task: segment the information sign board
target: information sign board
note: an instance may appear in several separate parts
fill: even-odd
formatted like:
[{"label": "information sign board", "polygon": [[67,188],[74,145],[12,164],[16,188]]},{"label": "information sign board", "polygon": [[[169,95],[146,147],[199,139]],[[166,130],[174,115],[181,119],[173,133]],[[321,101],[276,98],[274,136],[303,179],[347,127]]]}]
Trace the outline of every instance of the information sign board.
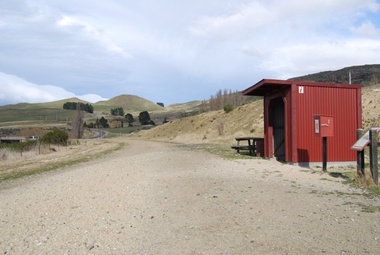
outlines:
[{"label": "information sign board", "polygon": [[379,134],[380,132],[380,127],[373,127],[368,131],[359,139],[356,142],[351,148],[352,150],[361,151],[370,143],[370,139],[369,136],[370,130],[376,130]]}]

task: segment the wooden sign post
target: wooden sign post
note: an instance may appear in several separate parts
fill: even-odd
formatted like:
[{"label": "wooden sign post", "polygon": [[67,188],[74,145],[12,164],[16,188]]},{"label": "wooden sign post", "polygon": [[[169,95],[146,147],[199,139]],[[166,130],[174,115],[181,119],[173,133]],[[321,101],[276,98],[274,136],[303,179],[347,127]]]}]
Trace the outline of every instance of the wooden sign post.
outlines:
[{"label": "wooden sign post", "polygon": [[370,153],[370,166],[371,176],[375,184],[378,185],[378,148],[379,144],[377,138],[380,131],[380,127],[373,127],[359,138],[362,133],[362,130],[357,130],[358,139],[355,144],[350,148],[357,151],[357,170],[359,178],[364,176],[364,148],[369,145]]},{"label": "wooden sign post", "polygon": [[[364,150],[357,150],[357,174],[360,178],[365,176],[365,171]],[[363,133],[363,129],[358,129],[357,132],[357,140],[358,140],[362,137]]]},{"label": "wooden sign post", "polygon": [[377,130],[372,130],[371,128],[370,133],[370,167],[371,175],[375,184],[378,185],[378,144],[377,140],[378,132]]}]

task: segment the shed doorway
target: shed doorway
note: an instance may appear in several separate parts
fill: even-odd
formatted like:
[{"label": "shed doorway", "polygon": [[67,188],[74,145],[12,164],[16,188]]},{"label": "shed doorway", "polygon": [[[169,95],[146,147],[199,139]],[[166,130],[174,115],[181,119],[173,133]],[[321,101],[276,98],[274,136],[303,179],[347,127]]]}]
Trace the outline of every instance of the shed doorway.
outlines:
[{"label": "shed doorway", "polygon": [[278,97],[271,100],[269,108],[269,124],[272,128],[272,136],[273,150],[271,154],[279,161],[285,161],[285,119],[284,102],[282,97]]}]

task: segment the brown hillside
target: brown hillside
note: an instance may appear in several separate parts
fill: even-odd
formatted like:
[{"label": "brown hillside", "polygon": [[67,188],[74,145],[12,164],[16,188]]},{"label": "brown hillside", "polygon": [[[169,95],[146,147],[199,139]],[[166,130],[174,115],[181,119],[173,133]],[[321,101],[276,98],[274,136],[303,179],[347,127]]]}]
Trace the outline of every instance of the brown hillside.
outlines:
[{"label": "brown hillside", "polygon": [[[254,136],[263,137],[263,101],[259,100],[254,102],[244,105],[235,109],[229,113],[222,111],[216,111],[203,113],[198,115],[175,120],[150,130],[144,131],[137,134],[137,136],[154,140],[159,140],[176,142],[181,143],[235,143],[234,137],[241,136]],[[380,126],[380,84],[363,87],[362,92],[363,120],[363,130],[373,126]]]},{"label": "brown hillside", "polygon": [[260,100],[238,107],[228,114],[223,111],[216,111],[208,112],[197,115],[171,121],[171,122],[161,125],[153,129],[141,132],[137,134],[139,137],[143,137],[148,139],[170,141],[182,143],[211,143],[215,142],[220,143],[229,143],[234,140],[234,136],[263,136],[263,100]]},{"label": "brown hillside", "polygon": [[315,81],[319,82],[340,83],[349,83],[349,72],[351,72],[351,76],[352,84],[371,85],[378,83],[380,76],[380,64],[373,64],[371,65],[366,65],[346,67],[342,69],[333,71],[327,71],[306,75],[298,77],[292,78],[289,80],[304,81]]}]

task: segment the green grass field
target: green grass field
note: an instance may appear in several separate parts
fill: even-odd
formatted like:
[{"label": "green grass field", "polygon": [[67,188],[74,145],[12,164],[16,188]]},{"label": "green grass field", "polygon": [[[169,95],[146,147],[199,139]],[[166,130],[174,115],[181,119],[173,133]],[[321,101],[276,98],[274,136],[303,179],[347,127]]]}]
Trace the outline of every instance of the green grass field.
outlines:
[{"label": "green grass field", "polygon": [[67,123],[72,117],[74,111],[59,109],[44,108],[36,109],[16,109],[2,108],[0,111],[0,127],[5,126],[8,124],[15,124],[24,125],[21,123],[39,123],[43,124],[50,123]]}]

